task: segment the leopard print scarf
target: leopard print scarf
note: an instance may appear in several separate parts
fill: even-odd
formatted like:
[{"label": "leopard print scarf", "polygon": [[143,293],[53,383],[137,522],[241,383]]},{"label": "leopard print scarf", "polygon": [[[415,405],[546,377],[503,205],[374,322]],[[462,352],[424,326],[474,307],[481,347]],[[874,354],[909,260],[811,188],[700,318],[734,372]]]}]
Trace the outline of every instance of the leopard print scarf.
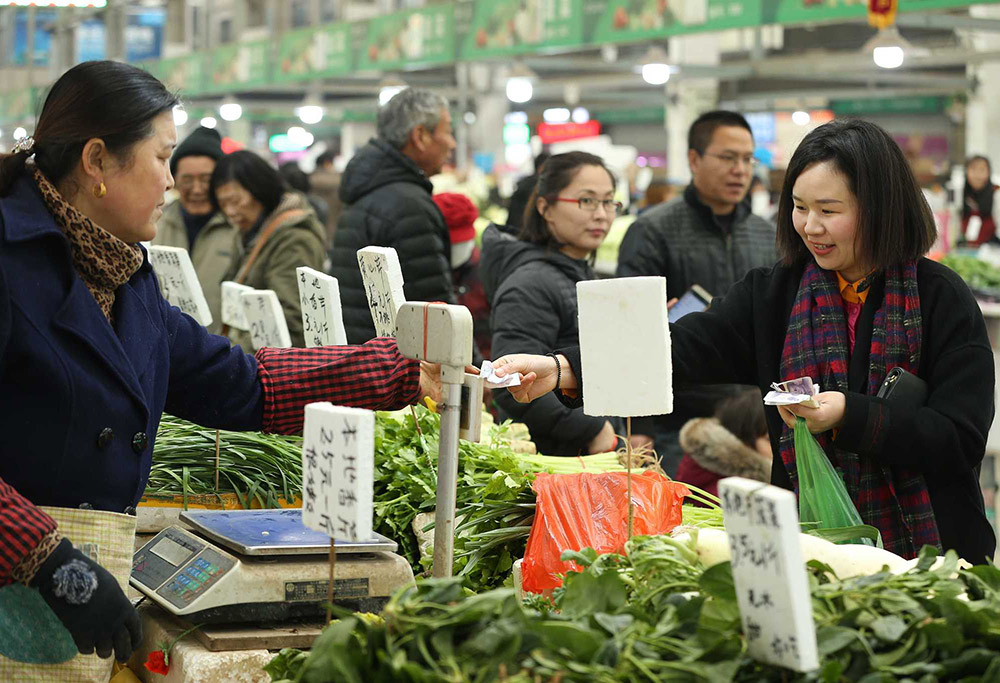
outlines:
[{"label": "leopard print scarf", "polygon": [[38,168],[33,168],[33,175],[48,209],[54,217],[57,224],[69,240],[74,267],[110,323],[114,322],[112,310],[117,289],[131,278],[144,262],[139,245],[130,245],[114,236],[96,224],[64,199]]}]

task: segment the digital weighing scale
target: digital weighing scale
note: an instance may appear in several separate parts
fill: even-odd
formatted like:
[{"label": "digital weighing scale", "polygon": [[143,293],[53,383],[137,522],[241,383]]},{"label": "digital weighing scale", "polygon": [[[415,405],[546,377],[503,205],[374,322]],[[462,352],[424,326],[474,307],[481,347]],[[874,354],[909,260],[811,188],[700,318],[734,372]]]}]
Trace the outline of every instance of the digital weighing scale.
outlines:
[{"label": "digital weighing scale", "polygon": [[[164,529],[134,554],[130,584],[167,611],[193,623],[243,623],[315,617],[324,613],[329,581],[330,537],[303,526],[300,509],[274,510],[184,511],[179,519],[193,528],[193,532],[176,525]],[[412,570],[405,559],[395,553],[398,544],[378,533],[370,542],[336,542],[335,603],[360,611],[378,613],[395,590],[414,581]]]}]

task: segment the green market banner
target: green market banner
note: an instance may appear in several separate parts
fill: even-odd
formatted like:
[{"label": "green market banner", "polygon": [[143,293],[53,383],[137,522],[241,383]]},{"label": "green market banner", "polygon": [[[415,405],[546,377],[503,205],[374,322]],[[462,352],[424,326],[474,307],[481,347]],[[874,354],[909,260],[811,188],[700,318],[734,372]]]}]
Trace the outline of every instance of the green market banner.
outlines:
[{"label": "green market banner", "polygon": [[235,43],[216,48],[209,53],[209,75],[204,84],[206,91],[230,91],[236,86],[249,88],[266,85],[269,81],[269,59],[270,41],[263,40],[251,42]]},{"label": "green market banner", "polygon": [[171,90],[180,91],[182,95],[198,94],[204,91],[204,82],[203,55],[198,53],[160,60],[154,67],[151,62],[149,71]]},{"label": "green market banner", "polygon": [[[462,59],[471,59],[525,54],[541,50],[580,46],[585,43],[584,26],[584,0],[481,0],[473,3],[474,9],[471,23],[462,43],[460,54]],[[591,8],[595,3],[591,0],[587,0]]]},{"label": "green market banner", "polygon": [[[868,3],[864,0],[757,0],[760,4],[760,24],[797,24],[817,22],[831,22],[848,19],[862,18],[867,16]],[[973,4],[987,4],[978,2],[974,3],[964,0],[899,0],[898,13],[905,13],[968,7]],[[987,0],[987,2],[996,2],[996,0]]]},{"label": "green market banner", "polygon": [[351,73],[353,66],[353,57],[351,24],[339,23],[330,25],[288,32],[282,36],[278,46],[277,64],[273,74],[274,81],[279,83],[309,80],[316,78],[342,76]]},{"label": "green market banner", "polygon": [[450,63],[455,61],[456,53],[454,4],[442,4],[380,16],[368,21],[367,36],[358,59],[358,69],[396,69],[413,65]]},{"label": "green market banner", "polygon": [[699,2],[687,2],[683,0],[610,0],[599,17],[589,41],[596,44],[633,42],[689,33],[747,27],[760,24],[761,0],[703,0]]},{"label": "green market banner", "polygon": [[909,97],[832,100],[828,106],[835,115],[840,116],[883,114],[939,114],[944,111],[948,103],[948,98],[941,96],[913,96]]}]

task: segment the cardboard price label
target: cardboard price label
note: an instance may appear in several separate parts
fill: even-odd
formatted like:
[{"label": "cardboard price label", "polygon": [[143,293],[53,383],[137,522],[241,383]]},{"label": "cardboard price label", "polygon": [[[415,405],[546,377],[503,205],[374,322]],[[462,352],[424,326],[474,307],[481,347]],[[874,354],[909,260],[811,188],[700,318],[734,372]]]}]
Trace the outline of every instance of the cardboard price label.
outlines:
[{"label": "cardboard price label", "polygon": [[296,268],[305,340],[307,347],[346,345],[347,341],[343,319],[338,280],[333,277],[307,267]]},{"label": "cardboard price label", "polygon": [[303,523],[310,528],[322,531],[334,539],[344,541],[370,541],[373,532],[374,412],[362,409],[337,406],[328,403],[313,403],[306,406],[303,431]]},{"label": "cardboard price label", "polygon": [[248,325],[252,343],[255,350],[266,347],[286,348],[291,347],[290,336],[281,306],[276,294],[273,290],[253,290],[241,294],[244,312]]},{"label": "cardboard price label", "polygon": [[161,292],[168,302],[193,318],[201,325],[206,326],[212,324],[212,316],[199,281],[187,250],[178,247],[150,246],[147,251],[149,260],[157,277]]}]

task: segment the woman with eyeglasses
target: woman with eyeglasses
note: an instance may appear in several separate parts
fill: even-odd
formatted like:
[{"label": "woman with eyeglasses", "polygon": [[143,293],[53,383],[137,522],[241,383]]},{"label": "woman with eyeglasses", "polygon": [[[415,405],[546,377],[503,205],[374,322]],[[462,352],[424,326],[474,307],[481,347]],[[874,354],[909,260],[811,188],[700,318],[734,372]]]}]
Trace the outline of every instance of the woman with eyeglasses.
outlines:
[{"label": "woman with eyeglasses", "polygon": [[[491,304],[492,349],[494,357],[515,353],[546,354],[564,346],[578,344],[576,282],[595,278],[592,268],[594,254],[607,236],[611,223],[623,207],[614,199],[615,177],[600,157],[580,151],[553,156],[545,163],[516,236],[493,224],[484,232],[481,268],[484,287]],[[617,446],[616,427],[607,419],[585,416],[581,408],[569,409],[551,394],[529,405],[517,403],[507,391],[494,393],[503,418],[526,423],[539,452],[551,455],[574,455],[612,451]]]},{"label": "woman with eyeglasses", "polygon": [[[765,392],[772,382],[808,376],[821,386],[816,406],[765,407],[774,459],[770,483],[798,492],[799,482],[792,427],[800,416],[836,467],[863,521],[879,529],[886,549],[911,559],[926,545],[951,550],[972,563],[992,563],[997,539],[985,513],[978,477],[994,412],[994,359],[981,310],[967,285],[955,272],[924,257],[936,239],[935,221],[901,149],[882,128],[859,119],[827,123],[807,135],[790,160],[779,202],[777,245],[783,260],[771,268],[754,269],[705,312],[689,314],[670,326],[673,383],[754,383]],[[512,389],[519,400],[586,391],[578,349],[567,348],[555,359],[537,355],[497,358],[500,373],[522,372],[522,385]],[[883,390],[888,373],[898,368],[907,373]]]}]

